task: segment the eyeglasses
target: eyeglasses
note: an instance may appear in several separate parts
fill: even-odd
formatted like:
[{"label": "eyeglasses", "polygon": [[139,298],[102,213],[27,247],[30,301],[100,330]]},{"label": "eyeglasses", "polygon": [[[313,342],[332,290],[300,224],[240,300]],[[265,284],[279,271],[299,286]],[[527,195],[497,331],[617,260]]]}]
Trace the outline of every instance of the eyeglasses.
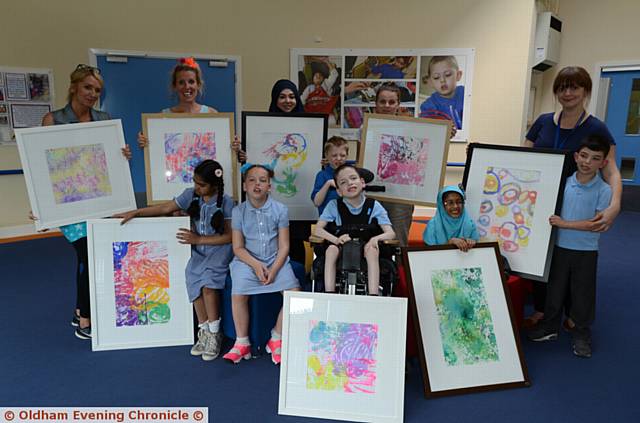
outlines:
[{"label": "eyeglasses", "polygon": [[84,64],[78,64],[75,70],[77,71],[80,70],[86,70],[94,73],[99,75],[101,72],[99,68]]},{"label": "eyeglasses", "polygon": [[449,201],[444,201],[444,205],[448,207],[456,206],[460,206],[464,205],[465,202],[460,200],[447,200]]}]

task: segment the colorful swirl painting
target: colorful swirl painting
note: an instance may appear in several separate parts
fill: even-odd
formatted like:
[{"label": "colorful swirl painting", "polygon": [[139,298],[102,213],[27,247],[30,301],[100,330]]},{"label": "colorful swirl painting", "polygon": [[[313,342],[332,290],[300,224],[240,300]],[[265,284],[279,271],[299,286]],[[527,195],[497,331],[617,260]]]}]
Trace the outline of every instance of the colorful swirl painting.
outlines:
[{"label": "colorful swirl painting", "polygon": [[376,355],[378,336],[378,324],[368,324],[318,321],[311,320],[309,327],[309,343],[307,359],[307,389],[335,391],[370,394],[375,393],[376,381]]},{"label": "colorful swirl painting", "polygon": [[110,196],[112,192],[104,148],[102,144],[87,145],[49,149],[45,151],[55,204],[64,204],[101,197]]},{"label": "colorful swirl painting", "polygon": [[496,241],[500,244],[501,251],[513,253],[524,247],[528,246],[532,230],[532,223],[541,175],[540,171],[487,167],[477,226],[481,241],[487,242]]},{"label": "colorful swirl painting", "polygon": [[445,362],[450,366],[471,365],[483,362],[493,362],[499,359],[498,351],[491,314],[487,302],[482,277],[481,268],[462,268],[454,269],[433,270],[431,274],[431,279],[435,303],[439,320],[439,325]]},{"label": "colorful swirl painting", "polygon": [[378,160],[376,173],[379,181],[394,184],[424,186],[425,169],[428,157],[427,151],[429,141],[425,138],[416,138],[416,137],[380,134],[380,146],[378,154]]},{"label": "colorful swirl painting", "polygon": [[168,249],[166,241],[126,241],[113,243],[113,253],[116,317],[116,327],[156,324],[169,322],[171,318],[169,288],[170,284],[169,275]]},{"label": "colorful swirl painting", "polygon": [[165,173],[166,181],[170,183],[191,183],[194,168],[202,161],[206,159],[216,159],[216,153],[215,132],[186,132],[182,133],[164,133],[164,140],[165,162]]},{"label": "colorful swirl painting", "polygon": [[268,159],[275,175],[272,179],[272,183],[277,193],[284,197],[291,198],[298,194],[300,191],[296,180],[300,169],[306,161],[308,153],[308,143],[309,135],[298,133],[264,133],[263,136],[269,146],[267,149],[262,152]]}]

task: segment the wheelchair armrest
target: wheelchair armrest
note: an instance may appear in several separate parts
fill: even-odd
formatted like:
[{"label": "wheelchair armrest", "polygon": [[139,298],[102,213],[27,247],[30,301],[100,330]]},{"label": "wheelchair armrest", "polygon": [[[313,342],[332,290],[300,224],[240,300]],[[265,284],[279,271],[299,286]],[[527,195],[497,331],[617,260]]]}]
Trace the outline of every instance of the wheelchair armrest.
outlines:
[{"label": "wheelchair armrest", "polygon": [[389,240],[384,240],[380,242],[383,243],[383,244],[396,247],[400,246],[400,240],[396,239],[391,239]]}]

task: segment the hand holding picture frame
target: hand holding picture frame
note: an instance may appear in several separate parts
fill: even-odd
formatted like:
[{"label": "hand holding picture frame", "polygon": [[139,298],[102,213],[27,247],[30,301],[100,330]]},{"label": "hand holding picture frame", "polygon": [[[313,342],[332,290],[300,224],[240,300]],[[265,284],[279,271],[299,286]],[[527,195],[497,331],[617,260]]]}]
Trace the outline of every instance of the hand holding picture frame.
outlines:
[{"label": "hand holding picture frame", "polygon": [[515,387],[530,386],[529,379],[513,317],[500,254],[497,243],[480,243],[467,252],[462,252],[454,245],[411,247],[403,250],[404,262],[408,264],[407,280],[410,297],[410,307],[413,314],[423,376],[424,394],[429,397]]},{"label": "hand holding picture frame", "polygon": [[323,156],[323,145],[326,140],[328,127],[328,115],[305,113],[288,113],[242,112],[242,149],[247,152],[247,162],[270,165],[275,174],[271,181],[271,196],[288,207],[290,220],[317,220],[317,209],[309,198],[314,185],[315,177],[320,168],[320,162]]},{"label": "hand holding picture frame", "polygon": [[233,113],[213,113],[195,114],[173,113],[142,114],[143,132],[150,141],[145,149],[145,165],[147,189],[147,203],[154,204],[173,199],[187,188],[193,186],[192,178],[193,170],[202,160],[211,159],[218,161],[224,170],[225,193],[238,201],[237,164],[236,155],[230,147],[234,136]]},{"label": "hand holding picture frame", "polygon": [[547,222],[551,215],[558,214],[561,208],[569,161],[573,160],[567,151],[474,143],[469,146],[463,181],[466,193],[466,209],[475,222],[482,242],[498,241],[502,255],[506,257],[512,272],[528,278],[546,282],[548,278],[556,230]]},{"label": "hand holding picture frame", "polygon": [[402,298],[357,296],[284,291],[282,347],[282,359],[280,373],[279,414],[354,421],[399,423],[403,421],[406,335],[406,322],[407,300]]},{"label": "hand holding picture frame", "polygon": [[192,307],[187,296],[184,270],[191,254],[190,245],[178,243],[176,234],[180,228],[189,227],[189,217],[172,217],[168,218],[137,218],[121,226],[121,219],[110,219],[88,220],[87,231],[92,325],[92,351],[180,345],[193,344],[193,328]]},{"label": "hand holding picture frame", "polygon": [[370,197],[391,202],[429,206],[435,206],[439,189],[443,186],[449,145],[450,125],[448,121],[376,114],[365,114],[358,164],[374,173],[375,177],[371,184],[383,186],[385,191],[368,194]]},{"label": "hand holding picture frame", "polygon": [[16,130],[16,137],[33,215],[37,217],[35,224],[37,230],[41,230],[84,221],[90,218],[99,218],[134,209],[136,205],[128,161],[120,150],[126,146],[120,119],[104,121],[39,127]]}]

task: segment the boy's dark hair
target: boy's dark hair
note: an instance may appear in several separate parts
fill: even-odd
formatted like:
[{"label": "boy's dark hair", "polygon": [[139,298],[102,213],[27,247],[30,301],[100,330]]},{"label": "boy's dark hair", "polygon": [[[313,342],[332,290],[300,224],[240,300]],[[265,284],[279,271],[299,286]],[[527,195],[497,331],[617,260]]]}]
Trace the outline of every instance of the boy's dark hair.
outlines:
[{"label": "boy's dark hair", "polygon": [[273,169],[265,165],[261,164],[252,164],[248,165],[244,165],[241,170],[242,178],[243,183],[246,179],[246,177],[251,170],[255,168],[261,168],[267,171],[268,175],[270,179],[274,177],[274,173]]},{"label": "boy's dark hair", "polygon": [[334,181],[337,185],[338,181],[337,178],[340,172],[346,168],[351,168],[355,170],[358,174],[366,183],[370,183],[374,178],[374,174],[369,171],[365,169],[359,168],[354,165],[349,163],[344,163],[334,170]]},{"label": "boy's dark hair", "polygon": [[[217,234],[224,234],[224,217],[222,209],[222,204],[224,193],[223,171],[221,166],[217,161],[211,160],[204,160],[196,166],[193,173],[200,178],[206,183],[217,188],[217,196],[216,205],[218,209],[211,218],[211,225]],[[186,211],[193,221],[198,221],[200,218],[200,212],[201,210],[199,202],[200,197],[194,194],[192,201]]]},{"label": "boy's dark hair", "polygon": [[337,136],[331,136],[325,143],[323,149],[324,156],[326,157],[331,147],[340,147],[345,146],[348,154],[349,150],[348,141],[345,139],[341,137]]},{"label": "boy's dark hair", "polygon": [[593,151],[602,152],[605,159],[608,155],[611,147],[608,139],[601,135],[597,134],[591,134],[584,139],[581,143],[579,147],[576,152],[580,152],[583,148],[587,148]]}]

